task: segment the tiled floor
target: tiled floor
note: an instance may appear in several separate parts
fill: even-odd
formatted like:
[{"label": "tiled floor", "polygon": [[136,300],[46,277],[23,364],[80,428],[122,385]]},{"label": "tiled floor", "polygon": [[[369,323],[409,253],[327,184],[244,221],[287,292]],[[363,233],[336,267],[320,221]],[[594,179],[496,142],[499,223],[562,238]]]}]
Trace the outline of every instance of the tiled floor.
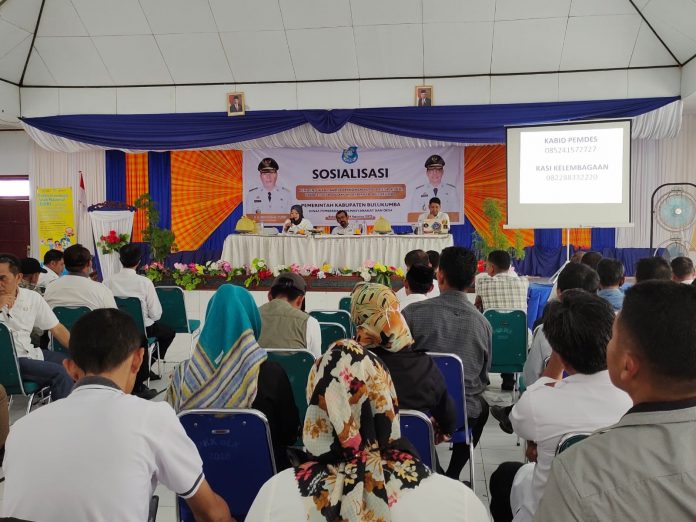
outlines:
[{"label": "tiled floor", "polygon": [[[499,429],[497,421],[490,417],[484,431],[479,445],[475,450],[475,472],[476,476],[475,491],[484,504],[488,507],[488,482],[491,474],[501,462],[512,460],[522,461],[524,457],[522,448],[516,445],[516,436],[506,434]],[[168,378],[176,362],[188,358],[190,347],[188,336],[180,335],[167,353],[165,373],[166,377],[159,381],[152,381],[150,386],[162,392],[153,400],[163,400],[164,391],[168,382]],[[157,522],[172,522],[176,521],[175,498],[173,493],[160,485],[155,492],[159,497],[159,507],[157,517]],[[492,384],[485,393],[486,398],[490,404],[508,404],[510,400],[510,393],[500,393],[500,377],[496,375],[491,375]],[[11,423],[23,416],[27,403],[19,397],[12,405],[10,412]],[[437,446],[438,458],[445,469],[450,459],[450,452],[446,444]],[[469,469],[467,465],[462,472],[461,479],[469,480]],[[0,483],[0,502],[4,492],[4,483]]]}]

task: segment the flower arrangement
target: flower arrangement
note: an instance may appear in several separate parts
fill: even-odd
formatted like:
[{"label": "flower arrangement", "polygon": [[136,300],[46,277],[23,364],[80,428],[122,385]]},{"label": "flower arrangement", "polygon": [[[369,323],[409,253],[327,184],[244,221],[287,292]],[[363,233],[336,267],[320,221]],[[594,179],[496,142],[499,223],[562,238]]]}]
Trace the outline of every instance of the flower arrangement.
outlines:
[{"label": "flower arrangement", "polygon": [[241,276],[245,278],[243,282],[244,286],[248,288],[258,286],[262,280],[268,279],[289,272],[296,273],[305,277],[315,277],[319,279],[324,279],[329,276],[342,276],[359,275],[366,281],[373,281],[390,286],[392,277],[404,277],[403,269],[368,260],[360,267],[356,269],[347,267],[337,268],[327,263],[318,266],[307,264],[278,265],[271,268],[265,259],[255,258],[250,264],[239,267],[232,267],[228,262],[221,260],[207,262],[203,265],[194,263],[175,263],[172,270],[168,270],[161,262],[154,262],[141,268],[145,275],[154,282],[160,282],[166,277],[171,277],[177,285],[181,286],[187,290],[194,290],[204,282],[206,278],[219,278],[229,281]]},{"label": "flower arrangement", "polygon": [[100,236],[100,239],[97,244],[103,254],[108,254],[119,251],[121,247],[122,247],[129,243],[130,235],[125,233],[119,234],[114,230],[110,230],[108,234]]}]

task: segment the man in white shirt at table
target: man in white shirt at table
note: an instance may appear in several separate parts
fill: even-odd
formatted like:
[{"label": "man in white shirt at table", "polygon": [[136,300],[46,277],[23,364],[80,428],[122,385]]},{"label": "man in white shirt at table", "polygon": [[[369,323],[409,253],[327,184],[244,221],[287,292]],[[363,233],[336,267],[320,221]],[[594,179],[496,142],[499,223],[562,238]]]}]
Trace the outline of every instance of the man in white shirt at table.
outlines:
[{"label": "man in white shirt at table", "polygon": [[339,210],[336,214],[336,221],[338,222],[338,226],[334,227],[331,232],[332,235],[354,235],[357,227],[353,224],[349,222],[348,213],[344,210]]},{"label": "man in white shirt at table", "polygon": [[[160,301],[152,281],[136,272],[141,260],[142,253],[139,245],[130,242],[119,250],[119,257],[123,268],[104,283],[117,297],[136,297],[140,300],[147,336],[156,338],[159,345],[159,356],[164,360],[166,352],[174,340],[176,333],[171,327],[161,322],[162,308]],[[161,377],[151,371],[150,378],[156,380]],[[158,356],[155,351],[153,357]]]},{"label": "man in white shirt at table", "polygon": [[85,306],[93,310],[101,308],[117,308],[113,293],[104,284],[91,280],[89,275],[92,271],[92,256],[88,249],[79,244],[66,248],[64,255],[65,266],[68,274],[53,282],[47,287],[44,297],[52,309],[58,306]]}]

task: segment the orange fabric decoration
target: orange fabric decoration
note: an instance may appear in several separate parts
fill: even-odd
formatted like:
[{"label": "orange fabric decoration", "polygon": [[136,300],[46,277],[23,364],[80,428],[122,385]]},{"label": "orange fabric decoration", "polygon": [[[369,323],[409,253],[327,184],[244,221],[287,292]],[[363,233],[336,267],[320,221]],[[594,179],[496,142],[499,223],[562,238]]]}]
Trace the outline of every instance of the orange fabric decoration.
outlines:
[{"label": "orange fabric decoration", "polygon": [[[148,166],[148,153],[140,154],[126,154],[126,203],[132,206],[138,197],[149,191]],[[137,210],[134,215],[133,230],[131,241],[136,242],[143,242],[142,230],[147,226],[146,214],[142,210]]]},{"label": "orange fabric decoration", "polygon": [[[582,228],[580,229],[570,229],[570,243],[574,246],[580,248],[584,250],[591,250],[591,229],[587,228]],[[566,246],[567,229],[562,229],[562,245]]]},{"label": "orange fabric decoration", "polygon": [[186,251],[198,249],[242,201],[242,152],[238,150],[210,150],[206,151],[171,151],[171,181],[172,227],[178,249]]},{"label": "orange fabric decoration", "polygon": [[[466,146],[464,152],[465,164],[464,168],[465,214],[477,232],[488,241],[490,237],[488,219],[483,212],[483,204],[485,199],[490,198],[498,200],[503,216],[502,224],[506,223],[506,204],[507,194],[506,171],[506,149],[504,145],[490,145],[488,146]],[[520,229],[522,236],[522,246],[534,246],[534,229]],[[515,244],[515,237],[517,230],[507,230],[503,230],[513,247]]]}]

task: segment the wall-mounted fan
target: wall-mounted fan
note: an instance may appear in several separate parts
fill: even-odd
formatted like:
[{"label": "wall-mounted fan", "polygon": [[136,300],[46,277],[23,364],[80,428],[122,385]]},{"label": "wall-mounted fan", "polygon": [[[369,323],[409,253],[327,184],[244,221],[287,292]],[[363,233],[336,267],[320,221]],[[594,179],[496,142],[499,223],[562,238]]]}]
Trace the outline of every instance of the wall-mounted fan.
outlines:
[{"label": "wall-mounted fan", "polygon": [[[691,244],[686,238],[687,231],[696,224],[696,198],[690,193],[685,190],[688,185],[696,188],[696,185],[689,183],[672,183],[659,186],[653,193],[651,200],[652,211],[651,234],[651,250],[653,246],[653,226],[656,225],[669,232],[669,238],[656,246],[653,255],[657,255],[662,249],[662,256],[669,260],[681,256],[689,256],[689,251],[693,248]],[[655,194],[666,185],[674,187],[664,194],[654,204]]]}]

